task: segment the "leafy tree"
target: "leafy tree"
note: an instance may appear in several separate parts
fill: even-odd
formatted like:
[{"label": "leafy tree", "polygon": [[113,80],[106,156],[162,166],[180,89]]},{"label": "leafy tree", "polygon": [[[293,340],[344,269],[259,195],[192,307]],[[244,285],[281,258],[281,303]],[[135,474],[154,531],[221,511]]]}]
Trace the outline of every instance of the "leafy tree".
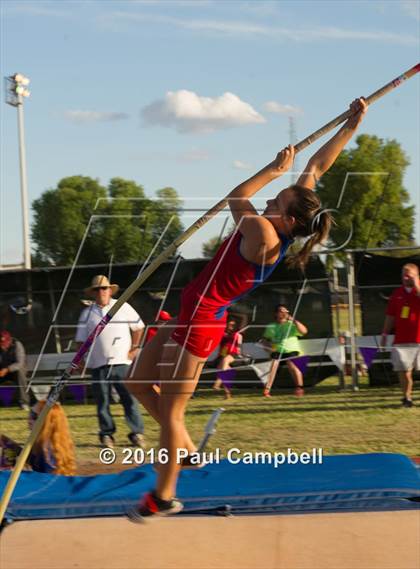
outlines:
[{"label": "leafy tree", "polygon": [[223,227],[222,234],[220,234],[211,238],[207,241],[202,244],[202,253],[203,257],[208,258],[212,258],[215,254],[221,244],[227,237],[229,235],[235,230],[236,226],[232,219],[230,218],[231,222],[229,224],[227,228]]},{"label": "leafy tree", "polygon": [[149,213],[150,218],[149,225],[154,245],[159,239],[159,244],[156,250],[159,253],[168,247],[183,231],[183,226],[180,219],[180,212],[182,205],[182,201],[179,197],[175,189],[167,187],[157,191],[156,194],[158,199],[152,202],[150,206]]},{"label": "leafy tree", "polygon": [[104,201],[103,206],[98,213],[104,215],[98,219],[98,226],[104,228],[104,250],[108,259],[112,256],[114,262],[136,262],[144,259],[144,242],[147,238],[144,234],[146,212],[149,206],[150,200],[145,197],[144,189],[133,181],[125,180],[121,178],[114,178],[109,181],[108,190],[109,199]]},{"label": "leafy tree", "polygon": [[98,181],[87,177],[75,176],[59,181],[57,188],[46,190],[40,198],[33,202],[34,220],[32,231],[32,238],[36,246],[35,263],[64,265],[73,263],[88,225],[89,230],[80,252],[78,264],[107,263],[112,256],[114,262],[137,262],[145,260],[159,238],[164,233],[154,253],[159,253],[181,233],[183,229],[179,214],[182,203],[176,191],[172,188],[164,188],[157,191],[157,199],[146,198],[143,187],[135,182],[116,177],[110,180],[107,188],[101,186]]},{"label": "leafy tree", "polygon": [[[343,151],[331,169],[321,180],[317,189],[324,208],[336,208],[340,210],[335,215],[337,225],[331,233],[331,244],[336,247],[345,242],[353,225],[353,235],[346,248],[359,248],[397,246],[413,244],[413,235],[415,219],[415,209],[413,205],[408,205],[410,198],[409,194],[403,186],[403,176],[409,162],[399,143],[393,139],[385,141],[375,136],[363,134],[356,138],[356,147]],[[342,194],[344,181],[346,185]]]},{"label": "leafy tree", "polygon": [[207,241],[202,244],[202,251],[203,257],[208,258],[212,258],[216,252],[219,247],[221,242],[219,236],[216,236],[211,238]]},{"label": "leafy tree", "polygon": [[[34,201],[32,205],[34,212],[34,223],[32,229],[32,239],[36,246],[35,260],[40,264],[48,264],[65,265],[73,262],[98,199],[105,198],[107,194],[105,188],[99,184],[98,180],[82,176],[74,176],[61,179],[56,188],[45,191],[40,198]],[[80,262],[89,262],[93,259],[100,257],[102,238],[102,231],[96,231],[92,238],[87,240],[81,254]]]}]

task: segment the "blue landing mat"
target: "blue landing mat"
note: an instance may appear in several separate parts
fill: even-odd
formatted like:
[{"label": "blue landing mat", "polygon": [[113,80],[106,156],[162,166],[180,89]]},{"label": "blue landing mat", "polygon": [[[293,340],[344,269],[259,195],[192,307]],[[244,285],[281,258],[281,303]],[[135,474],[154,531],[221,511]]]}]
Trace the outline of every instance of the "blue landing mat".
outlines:
[{"label": "blue landing mat", "polygon": [[[420,509],[420,473],[406,456],[395,454],[365,454],[361,455],[341,455],[324,457],[322,465],[283,465],[276,468],[267,464],[232,464],[225,460],[198,470],[183,471],[178,486],[178,495],[185,505],[184,514],[229,512],[236,514],[245,513],[297,513],[400,510]],[[65,477],[25,471],[20,478],[7,512],[8,519],[35,519],[122,515],[128,506],[136,502],[143,493],[153,488],[156,476],[150,464],[116,474],[108,475]],[[10,472],[0,472],[0,491],[2,493]]]}]

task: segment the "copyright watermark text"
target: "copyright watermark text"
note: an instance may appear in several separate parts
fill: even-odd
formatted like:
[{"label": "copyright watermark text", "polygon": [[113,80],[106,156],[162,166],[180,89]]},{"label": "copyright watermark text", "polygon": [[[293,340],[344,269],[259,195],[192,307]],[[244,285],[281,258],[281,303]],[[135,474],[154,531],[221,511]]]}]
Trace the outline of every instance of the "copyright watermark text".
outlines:
[{"label": "copyright watermark text", "polygon": [[[323,450],[320,446],[319,448],[313,448],[306,452],[298,453],[289,448],[282,452],[270,452],[266,451],[252,452],[244,452],[237,448],[229,448],[223,457],[220,447],[211,452],[201,452],[189,453],[187,449],[183,448],[177,448],[176,462],[181,465],[183,460],[188,457],[190,465],[197,465],[217,464],[221,462],[224,458],[232,464],[268,464],[272,465],[276,468],[284,464],[323,464]],[[149,462],[154,463],[167,464],[170,458],[168,450],[166,448],[145,450],[141,448],[123,448],[121,451],[121,464],[126,465],[141,465]],[[118,458],[116,451],[110,448],[102,448],[99,454],[100,463],[109,465],[114,464]]]}]

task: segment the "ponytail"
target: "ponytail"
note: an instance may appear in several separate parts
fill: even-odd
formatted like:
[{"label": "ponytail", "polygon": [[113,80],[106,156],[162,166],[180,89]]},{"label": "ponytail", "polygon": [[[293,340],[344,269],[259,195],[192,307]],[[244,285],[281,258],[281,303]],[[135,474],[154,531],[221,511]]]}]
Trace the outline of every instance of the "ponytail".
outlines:
[{"label": "ponytail", "polygon": [[303,246],[297,254],[287,257],[286,261],[286,265],[291,268],[297,268],[303,270],[309,260],[310,255],[315,245],[319,242],[316,235],[313,235],[307,239]]},{"label": "ponytail", "polygon": [[303,269],[307,263],[311,253],[315,246],[325,241],[328,237],[331,226],[334,222],[329,210],[322,210],[318,196],[311,190],[298,186],[291,186],[295,193],[295,199],[290,205],[288,209],[288,215],[296,217],[296,224],[292,232],[293,237],[308,237],[303,246],[297,254],[292,254],[286,261],[287,266],[294,268],[298,268]]}]

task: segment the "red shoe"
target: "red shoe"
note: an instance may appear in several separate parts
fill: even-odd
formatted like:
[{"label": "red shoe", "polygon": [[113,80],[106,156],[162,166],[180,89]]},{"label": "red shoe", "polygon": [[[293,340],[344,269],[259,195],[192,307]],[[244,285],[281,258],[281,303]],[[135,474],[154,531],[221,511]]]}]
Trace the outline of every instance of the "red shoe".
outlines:
[{"label": "red shoe", "polygon": [[263,396],[266,397],[272,397],[269,389],[265,388],[263,391]]},{"label": "red shoe", "polygon": [[304,388],[300,386],[299,386],[295,388],[294,393],[294,394],[296,397],[300,397],[304,396]]},{"label": "red shoe", "polygon": [[130,521],[137,523],[142,523],[147,518],[155,516],[166,516],[175,514],[179,512],[183,509],[183,505],[178,499],[166,500],[159,499],[153,491],[145,495],[138,506],[132,508],[127,511],[126,515]]}]

